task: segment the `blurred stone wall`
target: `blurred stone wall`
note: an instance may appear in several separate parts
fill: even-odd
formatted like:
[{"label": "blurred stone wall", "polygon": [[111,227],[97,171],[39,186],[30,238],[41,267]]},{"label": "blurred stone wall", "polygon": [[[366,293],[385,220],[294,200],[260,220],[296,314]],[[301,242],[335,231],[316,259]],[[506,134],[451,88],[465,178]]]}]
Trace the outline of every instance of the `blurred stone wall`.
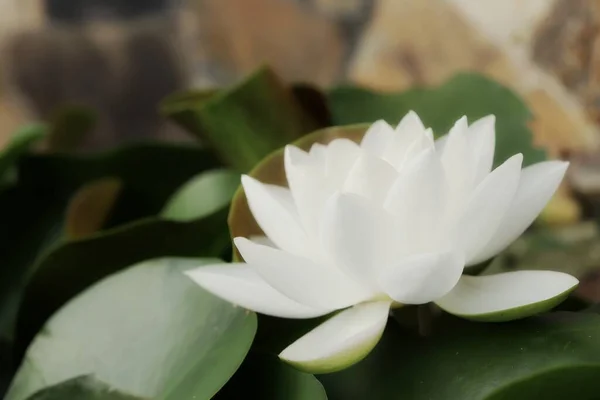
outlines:
[{"label": "blurred stone wall", "polygon": [[[464,0],[151,0],[85,0],[70,3],[59,0],[6,0],[0,13],[5,20],[25,21],[2,31],[2,98],[10,98],[9,105],[25,105],[24,114],[46,119],[60,105],[72,103],[86,104],[101,111],[101,125],[88,146],[96,148],[138,137],[181,137],[181,132],[161,122],[156,113],[156,104],[166,94],[180,88],[228,85],[266,62],[287,80],[309,82],[324,88],[346,80],[380,90],[402,90],[414,85],[436,85],[460,71],[476,71],[497,79],[521,94],[534,114],[532,125],[537,142],[556,155],[596,147],[598,142],[598,97],[595,93],[597,43],[595,39],[598,0]],[[16,20],[9,17],[10,13],[20,16]]]}]

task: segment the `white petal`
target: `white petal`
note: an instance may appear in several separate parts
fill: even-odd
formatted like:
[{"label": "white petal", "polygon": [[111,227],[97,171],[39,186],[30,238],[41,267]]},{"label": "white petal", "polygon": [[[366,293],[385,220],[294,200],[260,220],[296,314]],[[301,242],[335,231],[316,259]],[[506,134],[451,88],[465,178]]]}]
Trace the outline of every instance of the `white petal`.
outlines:
[{"label": "white petal", "polygon": [[311,147],[309,152],[309,156],[314,160],[315,164],[320,165],[325,165],[326,159],[326,151],[327,147],[326,146],[319,143],[314,143]]},{"label": "white petal", "polygon": [[348,139],[342,138],[338,138],[329,143],[326,149],[326,166],[325,175],[327,179],[327,185],[333,190],[339,190],[347,178],[349,171],[363,152],[356,143]]},{"label": "white petal", "polygon": [[382,156],[393,139],[394,134],[394,130],[388,123],[383,120],[378,120],[369,127],[361,142],[361,147],[365,150],[377,156]]},{"label": "white petal", "polygon": [[391,298],[402,304],[422,304],[437,300],[452,290],[459,280],[463,271],[464,259],[461,253],[445,252],[443,253],[433,253],[414,255],[401,260],[398,264],[385,270],[379,278],[380,285]]},{"label": "white petal", "polygon": [[457,208],[465,202],[470,194],[474,187],[474,157],[469,146],[467,135],[468,126],[466,116],[457,121],[450,131],[446,140],[441,156],[441,160],[450,189],[448,196],[448,200],[452,208]]},{"label": "white petal", "polygon": [[395,130],[398,136],[412,136],[416,137],[421,134],[425,132],[425,127],[417,113],[411,110],[404,116],[397,126]]},{"label": "white petal", "polygon": [[328,309],[338,309],[347,307],[366,300],[371,296],[370,292],[362,288],[359,284],[337,269],[315,264],[308,259],[290,254],[274,248],[254,243],[245,238],[239,237],[234,240],[236,246],[247,263],[258,272],[269,285],[286,296],[298,302],[312,307]]},{"label": "white petal", "polygon": [[312,373],[328,373],[338,371],[354,364],[366,357],[379,341],[382,335],[387,322],[390,304],[388,300],[361,304],[341,312],[317,327],[293,343],[280,353],[279,357],[299,369]]},{"label": "white petal", "polygon": [[382,204],[389,190],[392,183],[397,178],[397,172],[389,163],[368,153],[363,153],[358,159],[348,174],[346,181],[343,188],[343,192],[353,193],[364,197],[378,204]]},{"label": "white petal", "polygon": [[478,120],[470,125],[467,133],[468,139],[472,154],[475,156],[475,184],[481,182],[491,171],[493,164],[495,145],[495,116],[489,115]]},{"label": "white petal", "polygon": [[493,171],[476,189],[466,206],[465,210],[456,227],[457,231],[458,246],[464,250],[467,265],[473,265],[474,258],[490,240],[500,224],[514,198],[519,182],[522,160],[522,154],[517,154]]},{"label": "white petal", "polygon": [[306,153],[294,146],[288,145],[285,149],[284,159],[287,181],[300,219],[305,230],[310,237],[317,228],[318,217],[325,202],[329,194],[324,175],[324,165],[322,168],[316,165],[308,159]]},{"label": "white petal", "polygon": [[488,259],[494,256],[503,250],[527,229],[543,209],[558,188],[568,167],[568,163],[559,161],[549,161],[527,167],[522,170],[518,188],[514,198],[499,227],[489,242],[471,262],[475,264]]},{"label": "white petal", "polygon": [[330,313],[332,309],[319,309],[300,304],[290,299],[274,289],[269,285],[250,267],[246,264],[240,263],[222,264],[204,266],[185,272],[190,278],[207,291],[232,303],[256,312],[277,317],[302,319],[320,316]]},{"label": "white petal", "polygon": [[485,321],[506,321],[522,318],[550,310],[564,300],[568,295],[578,284],[577,279],[565,273],[550,271],[517,271],[485,276],[473,276],[463,275],[455,288],[447,295],[435,303],[449,313],[469,319]]},{"label": "white petal", "polygon": [[242,176],[242,183],[248,202],[249,207],[256,221],[265,234],[280,248],[295,254],[306,254],[311,252],[306,235],[301,225],[289,190],[285,188],[273,185],[264,184],[246,175]]},{"label": "white petal", "polygon": [[267,237],[263,235],[253,235],[248,238],[253,242],[267,246],[274,247],[272,248],[277,248],[277,246]]},{"label": "white petal", "polygon": [[398,217],[398,227],[396,245],[399,251],[397,255],[406,254],[405,250],[415,253],[425,251],[429,248],[437,248],[439,238],[443,237],[446,230],[445,222],[443,218],[445,211],[445,203],[447,187],[441,164],[434,150],[428,150],[409,166],[401,171],[400,175],[392,186],[384,203],[384,209]]},{"label": "white petal", "polygon": [[338,265],[357,281],[376,288],[376,278],[379,273],[379,269],[385,266],[390,253],[392,236],[390,228],[391,217],[381,209],[377,208],[363,198],[355,195],[338,193],[329,200],[323,214],[323,222],[321,236],[325,250],[331,254]]},{"label": "white petal", "polygon": [[392,140],[384,154],[384,159],[397,168],[399,168],[405,161],[410,149],[414,150],[410,154],[415,154],[418,150],[414,148],[416,142],[420,143],[424,139],[429,139],[429,135],[420,119],[416,113],[410,110],[397,126]]},{"label": "white petal", "polygon": [[447,134],[445,135],[444,135],[435,140],[435,146],[436,152],[440,153],[438,154],[443,154],[445,147],[445,146],[447,143],[448,138],[448,134]]}]

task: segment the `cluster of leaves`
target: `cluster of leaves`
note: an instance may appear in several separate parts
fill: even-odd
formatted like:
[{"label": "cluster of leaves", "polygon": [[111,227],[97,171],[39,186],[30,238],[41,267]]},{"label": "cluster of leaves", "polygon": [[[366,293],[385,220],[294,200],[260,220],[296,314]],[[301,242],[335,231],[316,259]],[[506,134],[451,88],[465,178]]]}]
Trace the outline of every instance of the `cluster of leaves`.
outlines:
[{"label": "cluster of leaves", "polygon": [[[352,137],[364,133],[364,124],[323,130],[308,136],[303,135],[325,127],[367,123],[381,118],[396,124],[408,110],[416,110],[439,135],[464,113],[472,120],[494,112],[497,117],[497,162],[522,151],[528,164],[544,159],[544,153],[533,148],[527,125],[530,115],[523,103],[507,89],[481,76],[467,74],[457,76],[438,88],[412,90],[404,93],[380,94],[349,86],[323,93],[305,85],[285,86],[269,69],[262,69],[229,90],[175,94],[163,102],[161,112],[199,138],[195,146],[143,142],[101,154],[77,155],[63,149],[90,128],[91,119],[78,112],[64,115],[50,124],[25,127],[0,154],[0,367],[0,396],[6,391],[6,400],[41,400],[235,399],[246,396],[267,399],[460,399],[597,398],[600,367],[600,317],[592,311],[581,313],[563,312],[493,327],[460,321],[444,316],[436,317],[429,336],[415,334],[416,311],[409,308],[396,317],[400,324],[389,324],[381,344],[367,359],[346,371],[317,377],[297,371],[279,361],[274,354],[320,321],[287,321],[255,315],[208,294],[190,281],[181,271],[221,259],[232,259],[231,234],[247,236],[257,229],[243,211],[243,193],[237,191],[241,172],[282,179],[280,147],[296,140],[303,147],[325,135]],[[31,151],[33,144],[44,139],[62,150],[42,153]],[[269,168],[255,166],[271,153]]]}]

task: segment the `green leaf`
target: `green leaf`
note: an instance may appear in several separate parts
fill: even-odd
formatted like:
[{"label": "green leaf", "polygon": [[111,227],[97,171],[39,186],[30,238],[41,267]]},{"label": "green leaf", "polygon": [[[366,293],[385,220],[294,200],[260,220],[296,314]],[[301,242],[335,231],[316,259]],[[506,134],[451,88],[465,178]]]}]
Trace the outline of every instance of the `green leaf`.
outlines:
[{"label": "green leaf", "polygon": [[200,288],[182,273],[187,270],[216,260],[178,259],[158,259],[140,264],[109,277],[95,285],[69,303],[54,315],[31,345],[5,400],[23,400],[40,389],[88,373],[116,389],[136,396],[169,400],[194,399],[209,399],[224,385],[240,365],[251,345],[256,329],[256,316],[210,294]]},{"label": "green leaf", "polygon": [[178,94],[165,100],[161,107],[162,114],[172,119],[194,134],[199,136],[215,149],[222,161],[241,172],[245,172],[249,170],[272,151],[322,126],[323,120],[323,111],[319,107],[319,114],[313,115],[306,104],[307,95],[313,98],[319,93],[302,91],[302,100],[297,99],[293,91],[289,88],[269,69],[263,67],[239,84],[223,92],[193,93]]},{"label": "green leaf", "polygon": [[140,143],[105,152],[87,155],[50,154],[25,157],[20,166],[21,177],[29,185],[40,187],[48,192],[48,196],[68,198],[83,185],[92,181],[108,177],[120,179],[123,185],[123,190],[115,207],[110,226],[153,215],[161,211],[165,203],[180,186],[193,176],[220,165],[211,152],[201,147],[151,143]]},{"label": "green leaf", "polygon": [[11,179],[15,177],[10,175],[14,165],[22,154],[29,150],[34,144],[38,142],[46,136],[47,130],[45,126],[38,124],[34,124],[23,127],[12,136],[10,140],[0,152],[0,187],[11,183]]},{"label": "green leaf", "polygon": [[334,124],[341,125],[360,123],[371,123],[381,118],[394,125],[410,110],[416,111],[426,125],[431,127],[437,136],[445,134],[457,119],[466,114],[470,122],[490,114],[496,115],[496,142],[495,165],[499,164],[514,154],[523,153],[525,166],[545,159],[545,152],[532,146],[532,132],[526,127],[531,114],[523,101],[507,88],[481,75],[463,73],[456,76],[437,88],[419,88],[400,93],[377,93],[357,87],[342,87],[332,90],[329,95],[329,102],[333,117]]},{"label": "green leaf", "polygon": [[240,174],[227,170],[214,170],[199,175],[189,181],[180,188],[171,198],[166,204],[161,214],[166,219],[177,221],[188,221],[194,218],[198,215],[207,215],[218,210],[223,207],[223,199],[231,199],[240,183]]},{"label": "green leaf", "polygon": [[254,398],[264,400],[326,400],[327,396],[321,383],[312,375],[301,372],[279,361],[276,357],[250,353],[240,368],[232,378],[217,395],[213,400],[237,400],[241,398]]},{"label": "green leaf", "polygon": [[107,385],[95,379],[91,376],[76,377],[39,391],[28,398],[28,400],[120,400],[146,400],[139,397],[136,397],[114,390]]},{"label": "green leaf", "polygon": [[567,399],[590,400],[597,399],[600,368],[600,316],[592,314],[556,313],[525,320],[501,324],[470,323],[452,319],[446,325],[438,327],[436,335],[426,338],[410,336],[391,323],[378,346],[364,361],[345,371],[320,377],[331,400],[375,399],[445,400],[449,399],[494,400]]},{"label": "green leaf", "polygon": [[[149,229],[140,239],[149,239],[148,243],[141,244],[135,237],[123,232],[118,228],[103,235],[78,242],[57,253],[77,257],[83,251],[97,249],[105,253],[96,262],[104,268],[90,274],[91,268],[80,268],[80,260],[67,257],[71,268],[90,273],[89,279],[109,273],[149,256],[181,255],[186,256],[220,255],[229,244],[224,227],[222,234],[207,229],[201,221],[179,224],[154,218],[177,188],[195,175],[216,166],[217,162],[210,152],[202,148],[148,143],[90,155],[24,155],[18,163],[19,182],[0,192],[0,241],[7,244],[0,253],[0,342],[12,343],[17,309],[25,284],[36,266],[44,261],[39,260],[41,254],[53,247],[63,237],[65,211],[73,194],[86,184],[108,177],[119,179],[123,186],[116,204],[111,208],[110,221],[103,221],[103,229],[144,218],[153,217],[151,221],[134,222],[132,234]],[[122,255],[112,253],[113,246],[123,235],[129,239],[124,242],[138,247],[123,249],[117,246]],[[213,216],[207,223],[224,225],[227,200],[221,214]],[[43,320],[35,324],[36,328],[25,340],[25,345],[36,333]],[[55,311],[56,303],[49,302],[51,312]],[[165,240],[165,234],[173,234],[172,239]],[[126,264],[115,263],[115,259],[123,260]],[[155,246],[154,250],[146,250],[146,246]],[[61,275],[67,282],[70,275]],[[43,306],[40,311],[46,318],[51,314],[43,314]],[[54,282],[58,275],[49,279]],[[209,238],[203,242],[202,237]]]},{"label": "green leaf", "polygon": [[[71,240],[54,247],[41,258],[23,293],[17,327],[19,351],[23,351],[48,318],[71,298],[100,279],[140,261],[163,256],[204,257],[220,256],[230,249],[230,240],[226,222],[229,202],[237,186],[232,183],[238,175],[228,171],[219,171],[214,173],[206,173],[194,178],[172,197],[163,216],[149,218],[98,233],[79,240]],[[80,265],[85,259],[85,269]]]}]

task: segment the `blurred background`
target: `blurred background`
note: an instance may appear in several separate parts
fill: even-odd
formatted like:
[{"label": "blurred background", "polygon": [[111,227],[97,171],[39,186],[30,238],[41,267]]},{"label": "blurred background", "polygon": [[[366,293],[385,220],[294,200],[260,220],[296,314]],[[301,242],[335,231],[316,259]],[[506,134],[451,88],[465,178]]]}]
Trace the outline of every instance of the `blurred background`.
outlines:
[{"label": "blurred background", "polygon": [[600,242],[596,220],[600,220],[600,4],[598,0],[79,0],[3,0],[0,4],[0,147],[20,124],[34,120],[47,120],[65,105],[83,105],[99,112],[99,124],[82,145],[81,151],[106,149],[131,140],[150,138],[178,141],[187,140],[186,133],[158,116],[157,105],[168,93],[187,88],[209,88],[231,84],[264,63],[269,65],[288,82],[307,82],[323,88],[342,83],[352,83],[383,91],[399,91],[415,86],[438,85],[460,71],[475,71],[494,78],[521,95],[533,114],[530,124],[537,145],[547,150],[551,156],[571,160],[568,178],[542,218],[549,228],[544,235],[514,245],[510,255],[521,263],[557,270],[573,264],[584,270],[579,294],[590,300],[600,301]]}]

